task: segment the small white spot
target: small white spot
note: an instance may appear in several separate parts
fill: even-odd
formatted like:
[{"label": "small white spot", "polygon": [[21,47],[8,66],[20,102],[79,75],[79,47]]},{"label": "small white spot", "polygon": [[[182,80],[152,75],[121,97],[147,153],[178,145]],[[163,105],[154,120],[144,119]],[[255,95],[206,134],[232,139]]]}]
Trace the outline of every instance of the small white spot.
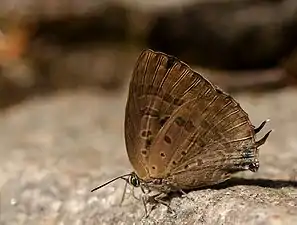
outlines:
[{"label": "small white spot", "polygon": [[10,203],[10,204],[14,206],[15,205],[17,204],[17,200],[15,198],[11,198]]},{"label": "small white spot", "polygon": [[96,197],[92,197],[88,199],[87,204],[92,204],[97,202],[100,200]]}]

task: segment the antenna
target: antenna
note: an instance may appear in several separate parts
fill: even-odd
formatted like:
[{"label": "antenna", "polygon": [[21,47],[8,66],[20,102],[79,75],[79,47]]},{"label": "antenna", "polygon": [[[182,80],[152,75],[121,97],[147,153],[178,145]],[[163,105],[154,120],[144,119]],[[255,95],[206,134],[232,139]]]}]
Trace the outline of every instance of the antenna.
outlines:
[{"label": "antenna", "polygon": [[119,179],[122,179],[126,181],[127,182],[128,182],[126,178],[125,180],[125,177],[130,176],[133,174],[131,173],[123,175],[122,175],[112,179],[112,180],[109,181],[91,190],[91,192],[93,192],[111,183]]}]

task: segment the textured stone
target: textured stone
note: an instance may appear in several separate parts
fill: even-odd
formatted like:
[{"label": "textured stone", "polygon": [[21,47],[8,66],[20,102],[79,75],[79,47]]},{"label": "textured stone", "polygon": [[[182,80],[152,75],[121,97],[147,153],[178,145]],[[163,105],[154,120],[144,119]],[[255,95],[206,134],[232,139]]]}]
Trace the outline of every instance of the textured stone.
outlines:
[{"label": "textured stone", "polygon": [[[258,225],[269,224],[295,225],[297,217],[297,182],[296,177],[297,165],[296,148],[297,122],[295,118],[297,108],[294,102],[297,92],[292,89],[254,95],[248,94],[235,95],[235,97],[249,114],[254,124],[258,125],[263,119],[271,118],[267,128],[275,129],[270,138],[260,151],[260,169],[258,173],[238,173],[237,178],[218,186],[189,192],[188,198],[175,196],[171,202],[171,207],[176,210],[176,216],[170,214],[164,206],[157,207],[148,218],[143,218],[144,210],[142,203],[131,196],[129,191],[122,206],[119,205],[123,192],[124,182],[120,180],[92,194],[91,189],[114,177],[132,171],[125,150],[123,138],[123,122],[125,102],[127,92],[108,96],[89,92],[61,93],[32,99],[3,111],[0,116],[0,140],[1,224],[85,224],[254,224]],[[135,194],[140,194],[138,189]]]}]

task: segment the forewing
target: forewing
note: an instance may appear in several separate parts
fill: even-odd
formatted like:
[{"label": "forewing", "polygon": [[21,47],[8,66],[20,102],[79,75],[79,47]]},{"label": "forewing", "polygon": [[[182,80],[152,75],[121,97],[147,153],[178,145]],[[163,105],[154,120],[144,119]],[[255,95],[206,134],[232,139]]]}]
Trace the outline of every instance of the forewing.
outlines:
[{"label": "forewing", "polygon": [[151,146],[155,139],[157,134],[171,115],[173,111],[180,107],[189,97],[194,95],[192,88],[202,80],[195,76],[190,76],[193,72],[189,69],[187,65],[181,63],[174,57],[161,53],[150,50],[146,50],[141,53],[136,64],[130,84],[128,98],[126,107],[125,128],[125,136],[127,151],[130,161],[136,172],[141,178],[145,178],[148,173],[148,157],[151,153]]}]

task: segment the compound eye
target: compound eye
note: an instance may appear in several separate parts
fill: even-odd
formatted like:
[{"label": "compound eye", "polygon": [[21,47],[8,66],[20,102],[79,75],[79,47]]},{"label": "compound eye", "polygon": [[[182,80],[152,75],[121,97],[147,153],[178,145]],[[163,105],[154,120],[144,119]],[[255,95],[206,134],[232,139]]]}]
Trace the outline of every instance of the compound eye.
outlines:
[{"label": "compound eye", "polygon": [[139,179],[135,176],[131,176],[129,182],[129,183],[135,187],[139,187],[140,185]]}]

